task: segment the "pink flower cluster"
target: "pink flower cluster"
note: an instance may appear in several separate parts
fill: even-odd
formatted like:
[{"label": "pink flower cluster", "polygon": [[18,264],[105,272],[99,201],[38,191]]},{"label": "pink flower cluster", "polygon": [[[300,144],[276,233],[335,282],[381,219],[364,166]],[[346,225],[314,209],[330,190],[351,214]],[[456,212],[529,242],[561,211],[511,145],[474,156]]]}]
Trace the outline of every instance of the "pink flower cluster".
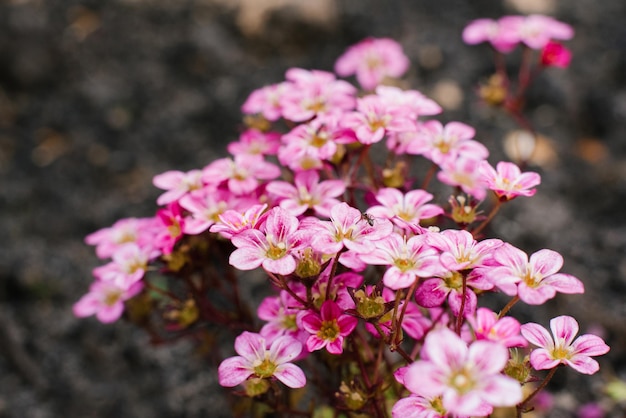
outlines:
[{"label": "pink flower cluster", "polygon": [[[376,357],[371,352],[362,360],[363,343],[400,350],[403,344],[414,343],[413,355],[404,353],[404,366],[394,375],[409,394],[395,402],[393,417],[486,416],[496,407],[516,405],[523,401],[522,382],[504,374],[511,347],[537,346],[529,358],[534,370],[545,370],[564,363],[585,374],[597,372],[597,363],[589,357],[608,352],[608,347],[597,337],[586,335],[573,340],[578,328],[572,317],[558,317],[551,322],[554,339],[538,324],[524,324],[479,305],[479,299],[497,291],[530,305],[539,305],[560,294],[584,293],[582,281],[560,271],[564,260],[557,252],[543,248],[531,254],[499,239],[483,239],[474,223],[481,217],[455,223],[454,210],[422,187],[414,186],[414,173],[403,173],[400,186],[387,181],[384,168],[372,162],[370,150],[388,154],[388,161],[422,158],[431,162],[442,185],[450,185],[454,202],[465,202],[468,214],[491,195],[499,205],[521,196],[534,196],[541,177],[509,162],[488,163],[489,150],[477,139],[475,129],[463,123],[423,119],[441,113],[441,107],[418,91],[380,85],[388,77],[399,77],[407,70],[408,60],[397,43],[389,39],[367,39],[345,52],[334,69],[340,77],[354,75],[368,94],[358,96],[357,88],[323,70],[288,69],[285,81],[253,91],[242,107],[243,113],[259,115],[271,122],[283,120],[289,129],[284,132],[249,129],[227,147],[231,155],[189,172],[171,171],[154,176],[154,185],[165,192],[156,200],[161,207],[153,218],[123,220],[86,237],[101,258],[112,258],[108,264],[94,269],[95,283],[73,308],[77,316],[95,315],[103,322],[113,322],[123,314],[124,302],[138,294],[148,282],[148,271],[196,245],[191,237],[230,243],[229,265],[243,271],[262,269],[277,293],[263,299],[256,313],[262,323],[257,333],[245,331],[235,339],[236,356],[223,360],[218,371],[220,384],[228,387],[278,381],[293,389],[307,385],[306,372],[293,363],[308,357],[320,359],[318,351],[347,359],[360,358],[362,368]],[[532,16],[475,21],[466,30],[463,37],[469,44],[487,40],[504,53],[520,42],[532,48],[544,48],[551,39],[567,39],[573,35],[570,27],[547,17]],[[349,402],[361,402],[355,394]]]}]

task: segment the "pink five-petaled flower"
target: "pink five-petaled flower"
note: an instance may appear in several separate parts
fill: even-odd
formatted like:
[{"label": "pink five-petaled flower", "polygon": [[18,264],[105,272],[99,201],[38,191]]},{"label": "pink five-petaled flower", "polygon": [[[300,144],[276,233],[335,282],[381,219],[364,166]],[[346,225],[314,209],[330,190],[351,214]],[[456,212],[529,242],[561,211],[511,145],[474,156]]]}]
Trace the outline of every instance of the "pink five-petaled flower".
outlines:
[{"label": "pink five-petaled flower", "polygon": [[157,198],[157,205],[164,205],[178,200],[191,191],[201,189],[203,186],[201,170],[192,170],[186,173],[179,171],[172,170],[155,176],[153,179],[153,185],[167,191]]},{"label": "pink five-petaled flower", "polygon": [[388,76],[396,78],[401,76],[405,73],[409,66],[409,60],[403,52],[401,47],[396,41],[386,38],[367,38],[357,44],[352,46],[342,55],[338,59],[335,64],[335,72],[339,75],[344,77],[355,74],[358,82],[365,90],[372,90],[383,81],[384,78]]},{"label": "pink five-petaled flower", "polygon": [[344,246],[350,250],[356,251],[362,253],[366,253],[374,249],[374,245],[373,241],[379,240],[390,234],[393,228],[391,222],[385,219],[375,219],[371,224],[358,209],[351,207],[346,202],[341,202],[331,208],[330,221],[320,221],[312,225],[310,229],[315,229],[316,233],[312,241],[312,247],[321,252],[327,254],[335,254],[342,250]]},{"label": "pink five-petaled flower", "polygon": [[280,207],[275,207],[269,211],[261,230],[257,229],[247,229],[232,237],[231,241],[237,249],[230,254],[230,264],[241,270],[252,270],[262,265],[266,271],[277,274],[286,275],[294,272],[296,268],[296,262],[293,252],[299,249],[304,231],[298,232],[299,222],[296,217]]},{"label": "pink five-petaled flower", "polygon": [[311,334],[308,338],[306,344],[307,348],[310,352],[318,350],[326,347],[327,351],[332,354],[341,354],[343,351],[343,343],[344,337],[348,336],[354,329],[358,322],[357,318],[343,313],[341,309],[334,301],[328,300],[322,304],[319,314],[313,311],[308,313],[302,317],[302,324],[305,330]]},{"label": "pink five-petaled flower", "polygon": [[410,287],[419,277],[431,277],[443,271],[439,259],[439,253],[434,249],[426,244],[424,235],[418,235],[408,238],[395,233],[377,241],[375,250],[359,256],[362,261],[371,265],[384,265],[389,266],[383,277],[383,283],[388,287],[394,290]]},{"label": "pink five-petaled flower", "polygon": [[494,406],[510,406],[515,405],[522,400],[522,392],[520,384],[512,378],[500,374],[509,359],[508,349],[503,345],[488,341],[475,341],[469,347],[458,335],[446,328],[432,330],[427,336],[422,351],[422,359],[408,366],[403,378],[403,383],[412,393],[431,399],[440,396],[443,408],[451,414],[472,416],[476,415],[483,416],[488,415]]},{"label": "pink five-petaled flower", "polygon": [[110,323],[115,321],[120,318],[124,310],[124,302],[137,294],[143,289],[143,282],[133,282],[119,283],[111,281],[104,281],[96,280],[90,287],[89,292],[82,297],[79,301],[74,304],[73,309],[74,315],[78,317],[86,317],[95,314],[98,320],[103,323]]},{"label": "pink five-petaled flower", "polygon": [[536,191],[535,187],[541,182],[541,178],[539,174],[534,172],[526,172],[522,173],[518,166],[513,163],[507,162],[499,162],[495,169],[486,161],[482,161],[480,168],[482,178],[488,188],[493,191],[500,200],[505,201],[511,200],[518,196],[525,196],[529,197],[534,195]]},{"label": "pink five-petaled flower", "polygon": [[487,276],[497,287],[510,296],[516,295],[527,304],[536,305],[542,304],[547,300],[553,298],[557,292],[569,294],[575,294],[584,293],[584,287],[581,281],[573,276],[567,274],[557,273],[563,265],[563,257],[557,252],[547,249],[540,250],[531,255],[529,260],[527,253],[505,242],[494,254],[494,260],[498,266],[485,270]]},{"label": "pink five-petaled flower", "polygon": [[274,181],[269,183],[266,188],[266,191],[281,198],[279,206],[296,216],[303,214],[308,209],[314,209],[319,216],[330,217],[330,208],[339,203],[336,198],[345,192],[345,183],[341,180],[333,180],[319,181],[319,175],[316,171],[310,170],[297,173],[294,180],[294,184],[283,181]]},{"label": "pink five-petaled flower", "polygon": [[571,61],[572,55],[571,51],[558,42],[550,41],[544,47],[541,52],[540,61],[543,66],[549,67],[554,66],[552,67],[567,68]]},{"label": "pink five-petaled flower", "polygon": [[433,199],[433,195],[423,190],[412,190],[404,194],[396,188],[380,188],[375,197],[381,205],[372,206],[368,209],[368,213],[373,216],[382,218],[389,219],[397,226],[403,229],[408,229],[414,232],[420,221],[440,215],[444,212],[442,208],[434,204],[426,203]]},{"label": "pink five-petaled flower", "polygon": [[445,126],[440,122],[436,120],[430,120],[418,126],[418,138],[411,144],[407,148],[407,153],[422,155],[431,160],[440,166],[452,163],[460,156],[475,160],[484,160],[489,154],[487,148],[482,144],[472,139],[475,134],[475,128],[460,122],[449,122]]},{"label": "pink five-petaled flower", "polygon": [[262,156],[256,155],[239,154],[234,157],[234,160],[230,158],[224,158],[216,160],[211,163],[203,169],[203,181],[208,184],[217,185],[223,181],[227,181],[227,187],[234,195],[244,195],[253,192],[259,184],[259,180],[266,180],[273,179],[280,176],[280,169],[275,165],[264,160]]},{"label": "pink five-petaled flower", "polygon": [[516,15],[512,16],[505,16],[499,19],[498,23],[508,42],[521,42],[532,49],[540,49],[546,46],[551,39],[566,40],[571,39],[574,35],[574,31],[572,27],[551,17],[543,15],[539,15],[519,16]]},{"label": "pink five-petaled flower", "polygon": [[515,37],[511,38],[503,28],[500,23],[492,19],[482,18],[470,22],[465,28],[462,34],[463,41],[468,44],[472,45],[488,41],[498,51],[502,53],[507,53],[513,51],[519,40]]},{"label": "pink five-petaled flower", "polygon": [[303,371],[291,362],[302,352],[302,344],[292,337],[286,335],[278,337],[272,341],[269,347],[265,338],[259,334],[246,331],[236,338],[234,346],[238,356],[225,359],[218,367],[219,384],[225,387],[233,387],[244,382],[251,376],[264,379],[274,377],[290,388],[300,388],[305,386],[306,378]]},{"label": "pink five-petaled flower", "polygon": [[606,354],[610,349],[600,337],[590,334],[586,334],[574,339],[579,330],[578,322],[572,317],[564,315],[551,319],[550,324],[552,335],[543,327],[535,323],[522,324],[521,331],[522,335],[532,344],[540,348],[533,350],[530,355],[530,361],[533,368],[537,370],[553,369],[560,364],[568,365],[577,371],[584,374],[595,374],[599,369],[599,363],[590,357]]},{"label": "pink five-petaled flower", "polygon": [[525,347],[527,344],[526,340],[520,335],[520,324],[516,319],[508,316],[499,319],[497,314],[489,309],[481,307],[477,309],[476,316],[467,318],[473,329],[476,340],[487,340],[501,343],[507,347]]}]

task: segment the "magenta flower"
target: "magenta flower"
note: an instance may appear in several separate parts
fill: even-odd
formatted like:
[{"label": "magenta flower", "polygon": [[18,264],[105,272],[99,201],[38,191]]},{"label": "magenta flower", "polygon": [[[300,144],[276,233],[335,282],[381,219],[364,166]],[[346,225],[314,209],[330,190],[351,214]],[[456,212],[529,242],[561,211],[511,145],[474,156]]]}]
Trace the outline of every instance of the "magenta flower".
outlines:
[{"label": "magenta flower", "polygon": [[520,325],[517,320],[509,316],[498,319],[498,315],[489,309],[481,307],[477,309],[475,317],[471,316],[467,318],[473,329],[476,340],[485,340],[498,342],[507,347],[525,347],[527,344],[526,340],[520,335]]},{"label": "magenta flower", "polygon": [[427,244],[424,235],[418,235],[408,238],[395,233],[377,241],[375,250],[359,256],[363,262],[372,265],[384,265],[389,266],[383,277],[383,283],[388,287],[394,290],[410,287],[418,278],[432,277],[443,272],[443,268],[439,262],[439,253]]},{"label": "magenta flower", "polygon": [[535,323],[522,324],[521,331],[522,335],[532,344],[538,347],[531,352],[530,361],[533,368],[537,370],[553,369],[560,364],[564,364],[583,374],[595,374],[599,369],[599,363],[590,357],[606,354],[611,348],[599,337],[591,334],[586,334],[574,339],[579,330],[578,322],[572,317],[564,315],[551,319],[550,324],[552,335],[543,327]]},{"label": "magenta flower", "polygon": [[335,64],[335,72],[339,75],[344,77],[356,74],[357,81],[366,90],[372,90],[382,82],[385,77],[392,77],[396,78],[402,76],[407,70],[410,64],[400,45],[396,41],[386,38],[367,38],[357,44],[352,46],[342,55],[338,59]]},{"label": "magenta flower", "polygon": [[255,228],[261,223],[264,213],[267,208],[267,204],[255,204],[257,205],[252,205],[246,210],[243,213],[237,210],[229,209],[218,215],[218,221],[210,227],[210,232],[218,233],[224,237],[229,239],[245,230]]},{"label": "magenta flower", "polygon": [[489,414],[494,406],[513,406],[522,400],[522,392],[520,384],[513,379],[500,373],[508,362],[509,356],[507,348],[500,344],[487,341],[475,341],[469,346],[457,335],[445,327],[431,331],[426,337],[422,351],[422,359],[408,366],[403,378],[404,384],[413,394],[429,399],[441,396],[441,403],[444,409],[451,414],[471,416],[478,415],[483,416]]},{"label": "magenta flower", "polygon": [[163,205],[171,203],[178,200],[191,191],[201,189],[203,186],[201,170],[192,170],[186,173],[173,170],[157,175],[153,179],[153,184],[157,187],[167,191],[157,198],[157,205]]},{"label": "magenta flower", "polygon": [[303,214],[309,209],[314,209],[316,214],[323,217],[329,217],[331,208],[340,202],[336,198],[344,193],[346,187],[344,181],[340,180],[333,180],[319,181],[319,175],[316,171],[311,170],[300,172],[295,175],[294,184],[282,181],[277,181],[271,182],[266,186],[266,191],[281,198],[279,206],[296,216]]},{"label": "magenta flower", "polygon": [[538,305],[555,296],[557,292],[569,294],[575,294],[584,293],[584,287],[581,281],[573,276],[567,274],[557,273],[563,265],[563,257],[557,252],[547,249],[543,249],[531,255],[530,260],[525,252],[505,242],[505,244],[494,252],[494,260],[498,266],[483,271],[492,283],[510,296],[518,295],[521,300],[532,305]]},{"label": "magenta flower", "polygon": [[526,172],[522,173],[518,166],[513,163],[507,162],[499,162],[495,169],[486,161],[482,161],[480,168],[482,179],[488,188],[493,191],[500,200],[505,201],[511,200],[518,196],[525,196],[529,197],[534,195],[536,191],[535,187],[540,183],[541,179],[540,175],[534,172]]},{"label": "magenta flower", "polygon": [[307,348],[310,352],[325,348],[330,354],[341,354],[343,351],[343,341],[345,337],[351,334],[358,322],[357,318],[343,313],[341,309],[334,301],[328,300],[322,304],[319,314],[312,311],[302,317],[302,324],[305,330],[311,334],[308,338],[306,344]]},{"label": "magenta flower", "polygon": [[302,344],[290,336],[281,336],[269,343],[264,337],[258,334],[249,332],[244,332],[235,339],[235,350],[239,356],[227,358],[218,366],[218,376],[220,385],[227,387],[233,387],[242,383],[252,376],[263,379],[276,378],[290,388],[300,388],[305,386],[306,378],[302,369],[290,362],[298,357],[302,350]]},{"label": "magenta flower", "polygon": [[182,238],[185,221],[182,215],[182,210],[178,202],[174,202],[167,205],[165,208],[158,210],[156,216],[157,220],[155,227],[156,236],[154,239],[154,246],[165,254],[171,254],[176,243]]},{"label": "magenta flower", "polygon": [[251,270],[261,266],[268,272],[284,275],[292,273],[296,270],[296,261],[293,253],[300,248],[303,233],[298,231],[299,222],[297,218],[278,206],[269,211],[261,230],[257,229],[247,229],[232,237],[231,241],[237,249],[230,254],[229,263],[240,270]]},{"label": "magenta flower", "polygon": [[87,317],[95,314],[98,320],[103,323],[110,323],[115,321],[120,318],[124,310],[124,302],[137,294],[143,289],[143,282],[125,283],[120,283],[96,280],[90,287],[89,292],[82,297],[79,301],[74,304],[73,309],[74,315],[78,317]]},{"label": "magenta flower", "polygon": [[552,67],[567,68],[571,61],[572,55],[571,51],[558,42],[550,41],[544,47],[541,52],[540,61],[542,65],[548,67]]},{"label": "magenta flower", "polygon": [[298,327],[298,317],[303,311],[303,306],[286,291],[281,291],[279,296],[267,297],[262,301],[258,308],[257,313],[260,320],[267,321],[260,330],[260,334],[268,340],[273,340],[282,335],[288,335],[295,338],[302,343],[306,342],[309,334],[302,329]]}]

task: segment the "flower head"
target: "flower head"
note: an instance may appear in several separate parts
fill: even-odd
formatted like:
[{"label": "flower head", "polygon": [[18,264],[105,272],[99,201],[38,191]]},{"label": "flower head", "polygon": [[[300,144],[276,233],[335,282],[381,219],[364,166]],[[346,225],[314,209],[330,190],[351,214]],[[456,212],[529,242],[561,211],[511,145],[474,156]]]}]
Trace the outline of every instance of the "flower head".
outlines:
[{"label": "flower head", "polygon": [[579,330],[578,322],[572,317],[564,315],[551,319],[550,324],[552,335],[543,327],[535,323],[522,324],[521,331],[522,335],[532,344],[538,347],[531,352],[530,361],[533,368],[537,370],[551,369],[560,364],[564,364],[583,374],[593,374],[599,370],[599,363],[590,357],[605,354],[610,350],[609,346],[598,336],[586,334],[574,339]]},{"label": "flower head", "polygon": [[306,344],[309,351],[315,351],[326,347],[327,351],[332,354],[341,354],[343,351],[343,339],[353,331],[357,324],[358,320],[354,317],[343,313],[340,307],[334,301],[328,300],[322,304],[319,314],[315,312],[310,312],[302,317],[302,324],[305,330],[311,334],[308,339]]},{"label": "flower head", "polygon": [[305,386],[306,378],[302,370],[297,366],[291,363],[302,352],[302,344],[290,336],[280,336],[270,343],[261,335],[249,332],[244,332],[235,339],[235,350],[239,356],[228,358],[221,363],[218,369],[219,381],[220,385],[227,387],[233,387],[243,382],[252,376],[263,379],[276,378],[287,386],[293,388],[299,388]]}]

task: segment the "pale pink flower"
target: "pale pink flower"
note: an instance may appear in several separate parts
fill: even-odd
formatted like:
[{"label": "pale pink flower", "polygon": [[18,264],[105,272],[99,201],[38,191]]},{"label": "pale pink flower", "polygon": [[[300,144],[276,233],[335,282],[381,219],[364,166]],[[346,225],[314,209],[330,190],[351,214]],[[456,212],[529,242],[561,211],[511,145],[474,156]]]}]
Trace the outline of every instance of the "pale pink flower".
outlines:
[{"label": "pale pink flower", "polygon": [[218,215],[218,221],[210,227],[210,232],[218,233],[224,237],[229,239],[245,230],[255,228],[260,224],[264,213],[268,206],[267,204],[256,204],[251,206],[243,212],[235,209],[229,209]]},{"label": "pale pink flower", "polygon": [[205,188],[190,195],[186,195],[181,198],[179,202],[180,206],[189,212],[189,216],[185,217],[185,222],[183,228],[183,233],[193,235],[200,234],[208,229],[214,224],[219,221],[219,215],[229,209],[232,209],[235,202],[232,193],[226,190],[209,188]]},{"label": "pale pink flower", "polygon": [[344,338],[351,334],[358,322],[357,318],[343,313],[343,312],[335,302],[331,300],[327,300],[322,305],[319,313],[311,311],[302,317],[302,324],[305,330],[311,334],[307,340],[306,344],[308,351],[312,352],[324,348],[331,354],[341,354],[343,351],[343,342]]},{"label": "pale pink flower", "polygon": [[373,95],[370,95],[357,99],[357,111],[348,113],[343,116],[341,121],[342,125],[353,130],[358,141],[363,144],[371,144],[379,142],[383,139],[388,132],[398,132],[415,130],[415,124],[410,117],[406,109],[387,105],[379,96]]},{"label": "pale pink flower", "polygon": [[335,72],[339,75],[344,77],[356,74],[357,81],[366,90],[372,90],[382,82],[385,77],[392,77],[397,78],[403,75],[407,70],[410,64],[400,45],[394,40],[387,38],[367,38],[357,44],[350,47],[344,54],[339,57],[335,64]]},{"label": "pale pink flower", "polygon": [[537,190],[533,188],[542,182],[539,174],[534,172],[526,172],[522,173],[518,166],[513,163],[507,162],[499,162],[495,170],[487,161],[483,161],[480,166],[480,170],[483,181],[489,189],[493,191],[500,200],[505,201],[511,200],[518,196],[525,196],[529,197],[534,195]]},{"label": "pale pink flower", "polygon": [[[442,401],[440,396],[429,399],[419,395],[412,394],[404,398],[398,400],[394,405],[392,409],[392,418],[451,418],[451,415],[441,406]],[[454,418],[469,418],[468,416],[454,415]]]},{"label": "pale pink flower", "polygon": [[311,225],[311,230],[315,233],[312,243],[313,248],[325,254],[337,254],[344,246],[350,250],[362,253],[366,253],[370,251],[374,248],[374,242],[383,238],[391,233],[393,228],[391,222],[385,219],[375,219],[371,221],[358,210],[349,206],[346,202],[341,202],[331,208],[330,221],[320,221]]},{"label": "pale pink flower", "polygon": [[252,92],[248,97],[242,106],[242,112],[245,114],[254,114],[259,113],[263,115],[263,117],[269,121],[275,121],[281,118],[282,112],[281,102],[283,96],[291,87],[290,83],[284,82],[281,83],[265,86]]},{"label": "pale pink flower", "polygon": [[237,249],[230,254],[229,263],[240,270],[251,270],[261,266],[269,272],[284,275],[292,273],[296,270],[296,261],[293,253],[300,248],[303,237],[303,232],[298,233],[299,222],[297,218],[285,210],[279,207],[275,207],[269,211],[261,230],[255,229],[247,229],[232,237],[231,241]]},{"label": "pale pink flower", "polygon": [[157,198],[157,205],[164,205],[178,200],[185,195],[195,190],[201,189],[203,186],[201,170],[192,170],[188,172],[184,172],[172,170],[155,176],[153,179],[153,185],[167,191]]},{"label": "pale pink flower", "polygon": [[290,388],[300,388],[305,386],[306,378],[302,369],[290,362],[299,356],[302,350],[302,344],[290,336],[280,336],[269,343],[262,335],[245,331],[236,338],[234,346],[238,356],[227,358],[218,366],[218,376],[220,385],[227,387],[233,387],[244,382],[251,376],[264,379],[275,378]]},{"label": "pale pink flower", "polygon": [[477,242],[469,231],[449,229],[439,232],[431,232],[426,235],[428,244],[441,252],[440,262],[444,267],[450,271],[458,271],[470,269],[484,265],[492,260],[494,250],[504,243],[498,239],[487,239]]},{"label": "pale pink flower", "polygon": [[476,160],[462,156],[452,161],[448,160],[441,166],[441,171],[437,172],[437,177],[442,183],[461,188],[463,192],[474,197],[478,200],[483,200],[486,196],[486,186],[480,174],[479,168],[483,160]]},{"label": "pale pink flower", "polygon": [[418,126],[419,140],[416,140],[408,147],[406,152],[410,154],[423,155],[437,164],[441,166],[447,163],[452,163],[460,157],[468,158],[474,160],[482,160],[488,157],[489,153],[485,146],[478,142],[473,140],[475,133],[475,128],[460,122],[449,122],[445,126],[440,122],[436,120],[430,120]]},{"label": "pale pink flower", "polygon": [[230,154],[235,155],[274,155],[276,154],[280,144],[280,134],[276,132],[262,132],[256,129],[248,129],[240,135],[239,141],[228,144],[227,149]]},{"label": "pale pink flower", "polygon": [[581,281],[570,275],[557,272],[563,267],[563,257],[557,252],[547,249],[540,250],[531,255],[530,260],[525,252],[505,242],[505,244],[494,252],[494,260],[498,266],[485,270],[485,273],[491,282],[509,296],[518,295],[521,300],[528,304],[535,305],[541,304],[555,296],[557,292],[569,294],[584,293],[584,287]]},{"label": "pale pink flower", "polygon": [[482,18],[473,21],[468,24],[463,31],[462,38],[465,43],[472,45],[484,42],[490,42],[493,47],[498,51],[502,53],[507,53],[513,50],[519,41],[517,37],[509,36],[506,30],[502,31],[503,27],[501,23],[491,19]]},{"label": "pale pink flower", "polygon": [[403,90],[394,86],[389,86],[381,85],[376,88],[376,94],[387,106],[391,107],[402,108],[410,118],[415,119],[421,116],[430,116],[438,114],[442,112],[442,108],[433,100],[416,90]]},{"label": "pale pink flower", "polygon": [[334,74],[328,72],[316,70],[310,71],[298,68],[291,68],[286,73],[286,78],[292,83],[281,99],[282,112],[285,119],[296,122],[303,122],[319,116],[338,111],[352,110],[355,105],[356,88],[343,80],[336,80]]},{"label": "pale pink flower", "polygon": [[579,330],[578,322],[572,317],[565,315],[550,319],[550,327],[552,335],[543,327],[535,323],[522,324],[521,331],[522,335],[532,344],[538,347],[531,352],[530,361],[533,368],[537,370],[543,370],[555,368],[560,364],[564,364],[583,374],[595,374],[599,369],[599,363],[590,357],[606,354],[610,349],[600,337],[590,334],[586,334],[574,339]]},{"label": "pale pink flower", "polygon": [[90,287],[89,292],[82,297],[79,301],[74,304],[73,309],[74,315],[78,317],[87,317],[95,314],[99,321],[105,323],[110,323],[115,321],[120,318],[124,310],[124,302],[139,293],[143,287],[143,283],[139,281],[138,282],[118,283],[114,281],[104,281],[96,280]]},{"label": "pale pink flower", "polygon": [[280,176],[280,168],[275,165],[264,160],[261,156],[243,155],[236,155],[234,159],[228,158],[217,159],[203,169],[202,179],[208,184],[217,185],[226,180],[228,189],[235,195],[243,195],[251,193],[255,191],[259,185],[259,180],[270,180]]},{"label": "pale pink flower", "polygon": [[269,183],[266,187],[266,191],[271,194],[280,198],[279,206],[296,216],[304,214],[309,209],[313,209],[317,215],[324,217],[330,217],[330,208],[339,203],[336,198],[344,193],[346,187],[344,181],[340,180],[333,180],[319,181],[319,175],[316,171],[310,170],[296,173],[293,184],[283,181],[274,181]]},{"label": "pale pink flower", "polygon": [[383,276],[383,283],[388,287],[394,290],[408,288],[419,278],[433,277],[444,270],[439,262],[439,253],[427,244],[424,235],[418,235],[407,238],[396,233],[392,234],[376,242],[376,246],[373,251],[359,255],[362,261],[371,265],[382,265],[389,266]]},{"label": "pale pink flower", "polygon": [[404,385],[414,394],[430,399],[440,396],[443,408],[451,414],[473,416],[477,415],[484,416],[490,414],[493,407],[517,405],[522,399],[521,385],[513,379],[501,373],[509,358],[508,349],[500,344],[488,341],[476,341],[469,346],[457,335],[445,327],[430,332],[426,337],[422,351],[422,359],[408,366],[403,378]]},{"label": "pale pink flower", "polygon": [[259,306],[257,311],[257,315],[261,320],[266,321],[259,333],[268,340],[273,340],[282,335],[288,335],[296,339],[304,344],[309,334],[298,326],[299,319],[298,318],[303,311],[303,306],[287,292],[283,290],[278,296],[266,297]]},{"label": "pale pink flower", "polygon": [[413,230],[416,225],[419,225],[420,220],[435,217],[444,213],[443,209],[437,205],[426,203],[433,199],[433,195],[423,190],[412,190],[404,194],[396,188],[380,188],[375,197],[380,205],[371,206],[368,210],[368,213],[373,216],[391,220],[398,228]]},{"label": "pale pink flower", "polygon": [[558,42],[550,41],[545,45],[541,51],[540,60],[541,64],[546,67],[552,67],[567,68],[571,61],[572,55],[571,51]]},{"label": "pale pink flower", "polygon": [[137,243],[139,246],[150,245],[154,237],[154,232],[155,218],[127,218],[116,221],[111,227],[101,229],[86,236],[85,241],[87,244],[96,246],[96,253],[99,258],[106,258],[111,257],[114,252],[123,245],[130,243]]},{"label": "pale pink flower", "polygon": [[121,285],[134,283],[142,279],[148,267],[148,263],[160,255],[160,251],[147,247],[140,247],[134,243],[128,243],[118,248],[112,255],[112,262],[97,268],[93,271],[94,276],[103,281],[114,282]]},{"label": "pale pink flower", "polygon": [[474,334],[476,340],[485,340],[498,342],[507,347],[525,347],[527,344],[526,340],[520,335],[520,324],[516,319],[508,316],[499,319],[497,314],[489,309],[481,307],[477,309],[476,316],[466,317],[472,327]]},{"label": "pale pink flower", "polygon": [[530,15],[528,16],[506,16],[499,19],[498,23],[500,27],[505,32],[504,36],[511,42],[515,41],[523,43],[531,49],[541,49],[545,47],[551,39],[566,40],[571,39],[574,35],[574,31],[571,26],[548,16],[542,15]]}]

